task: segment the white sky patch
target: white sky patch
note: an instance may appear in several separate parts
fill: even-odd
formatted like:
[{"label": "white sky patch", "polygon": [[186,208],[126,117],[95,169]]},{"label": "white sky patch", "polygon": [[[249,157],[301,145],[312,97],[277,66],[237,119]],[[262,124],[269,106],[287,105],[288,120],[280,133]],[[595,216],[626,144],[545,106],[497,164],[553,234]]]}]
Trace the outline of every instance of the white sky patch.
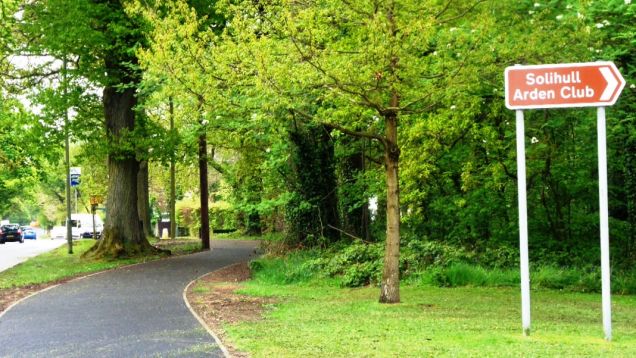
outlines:
[{"label": "white sky patch", "polygon": [[377,215],[378,207],[378,200],[377,196],[374,196],[369,199],[368,204],[369,210],[372,217],[374,217]]},{"label": "white sky patch", "polygon": [[[63,61],[50,56],[12,56],[8,58],[10,62],[16,69],[26,71],[38,69],[44,73],[58,71],[62,69],[63,65]],[[37,94],[37,88],[31,88],[24,93],[17,96],[16,97],[25,107],[30,112],[38,116],[43,113],[44,106],[39,104],[32,103],[29,97]],[[74,79],[75,83],[80,83],[84,89],[84,94],[93,94],[101,97],[103,89],[95,86],[85,79]],[[62,73],[48,77],[42,80],[43,87],[58,88],[62,81]],[[69,110],[69,120],[73,120],[77,116],[77,112],[72,106]],[[53,126],[59,130],[63,127],[57,123]]]},{"label": "white sky patch", "polygon": [[23,19],[24,11],[25,10],[20,10],[16,12],[13,17],[17,20],[20,21]]}]

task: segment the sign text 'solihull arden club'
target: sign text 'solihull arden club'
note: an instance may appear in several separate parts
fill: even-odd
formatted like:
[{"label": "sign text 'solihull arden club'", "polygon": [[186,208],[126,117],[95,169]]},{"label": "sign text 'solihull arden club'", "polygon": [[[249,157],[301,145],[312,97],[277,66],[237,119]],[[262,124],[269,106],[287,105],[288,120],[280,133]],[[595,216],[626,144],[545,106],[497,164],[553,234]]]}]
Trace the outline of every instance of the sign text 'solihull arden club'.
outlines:
[{"label": "sign text 'solihull arden club'", "polygon": [[593,62],[591,63],[578,63],[526,66],[513,66],[505,69],[505,93],[506,107],[516,110],[516,125],[519,221],[520,263],[521,296],[522,310],[522,324],[524,335],[528,335],[530,331],[530,291],[527,212],[524,118],[524,109],[583,107],[597,107],[597,132],[598,144],[599,206],[603,326],[606,340],[611,340],[612,334],[609,242],[606,131],[605,107],[614,105],[626,83],[613,62]]},{"label": "sign text 'solihull arden club'", "polygon": [[506,106],[511,109],[549,108],[570,107],[607,106],[614,104],[625,83],[614,64],[610,62],[593,62],[586,63],[508,67],[505,72],[506,96]]}]

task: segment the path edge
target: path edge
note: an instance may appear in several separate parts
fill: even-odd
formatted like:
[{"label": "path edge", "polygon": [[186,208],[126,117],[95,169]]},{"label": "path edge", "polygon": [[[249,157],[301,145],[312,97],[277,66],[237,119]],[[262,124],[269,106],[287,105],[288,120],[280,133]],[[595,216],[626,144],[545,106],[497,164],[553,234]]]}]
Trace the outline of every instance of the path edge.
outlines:
[{"label": "path edge", "polygon": [[49,290],[61,285],[61,283],[59,283],[42,289],[32,293],[14,302],[5,309],[4,311],[0,312],[0,319],[15,306],[32,297],[41,293]]},{"label": "path edge", "polygon": [[233,263],[225,266],[213,271],[211,271],[200,276],[189,282],[184,289],[182,293],[183,300],[186,306],[192,314],[197,320],[205,329],[208,333],[215,341],[220,350],[223,352],[224,357],[231,358],[231,355],[229,351],[218,336],[207,324],[194,310],[190,304],[187,298],[187,292],[191,285],[193,285],[195,282],[212,273],[226,268],[236,264],[237,263]]},{"label": "path edge", "polygon": [[94,272],[85,274],[85,275],[74,277],[66,281],[61,282],[34,292],[29,295],[22,298],[8,306],[5,310],[0,312],[0,319],[15,306],[32,297],[41,293],[45,292],[58,286],[76,281],[82,280],[90,277],[117,270],[130,268],[136,266],[162,260],[167,260],[184,256],[199,254],[201,252],[188,253],[190,254],[170,256],[154,260],[144,262],[140,262],[121,266]]}]

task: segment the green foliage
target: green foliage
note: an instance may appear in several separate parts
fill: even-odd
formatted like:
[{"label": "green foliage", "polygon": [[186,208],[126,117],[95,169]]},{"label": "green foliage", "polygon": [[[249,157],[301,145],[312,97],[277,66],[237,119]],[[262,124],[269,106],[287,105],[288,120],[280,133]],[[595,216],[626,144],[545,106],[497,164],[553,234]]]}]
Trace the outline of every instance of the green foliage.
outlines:
[{"label": "green foliage", "polygon": [[276,285],[297,284],[306,283],[316,278],[318,273],[315,270],[315,265],[312,260],[316,257],[317,251],[306,250],[302,251],[293,252],[284,257],[277,257],[253,260],[249,263],[253,278]]},{"label": "green foliage", "polygon": [[337,200],[335,195],[336,191],[336,184],[333,141],[331,140],[328,128],[320,125],[305,125],[298,123],[294,123],[294,128],[289,130],[290,141],[294,144],[291,165],[293,172],[293,186],[295,194],[286,207],[286,216],[288,227],[288,233],[291,243],[300,243],[311,246],[322,245],[336,241],[340,234],[328,226],[338,226]]},{"label": "green foliage", "polygon": [[345,246],[342,250],[338,251],[332,256],[328,256],[323,259],[324,270],[331,276],[340,276],[340,285],[344,287],[356,287],[365,286],[371,284],[376,284],[380,282],[382,272],[383,254],[383,246],[379,244],[374,244],[370,245],[360,242],[355,242],[350,245]]},{"label": "green foliage", "polygon": [[[288,246],[314,246],[328,249],[316,265],[342,278],[345,286],[375,284],[382,258],[380,245],[355,242],[351,247],[333,246],[341,234],[329,225],[370,242],[383,241],[386,197],[381,139],[387,128],[383,117],[394,110],[399,117],[400,181],[402,236],[401,274],[408,276],[428,267],[447,268],[468,263],[489,269],[514,267],[518,261],[518,231],[514,113],[503,106],[503,69],[509,65],[615,60],[628,83],[617,105],[608,110],[608,127],[612,261],[620,271],[629,271],[636,259],[636,92],[633,78],[636,73],[636,6],[621,0],[443,2],[404,0],[384,2],[211,1],[126,2],[126,12],[119,2],[54,0],[26,2],[22,22],[13,17],[18,1],[4,1],[0,31],[0,72],[12,75],[27,74],[10,66],[8,55],[17,51],[45,52],[70,62],[64,87],[26,79],[23,84],[37,89],[29,98],[44,108],[34,117],[18,104],[8,76],[1,76],[0,135],[3,139],[18,133],[18,140],[0,147],[0,213],[24,218],[44,212],[53,221],[50,208],[38,212],[34,197],[45,191],[54,199],[64,185],[56,168],[64,132],[59,123],[63,110],[70,106],[78,114],[69,126],[72,140],[81,147],[75,159],[93,174],[86,178],[84,193],[104,193],[104,156],[118,153],[167,165],[173,159],[180,165],[178,196],[192,202],[181,205],[181,221],[197,229],[195,181],[198,137],[205,132],[214,153],[210,159],[212,188],[220,205],[210,208],[213,227],[235,228],[251,233],[286,231]],[[529,218],[531,262],[538,267],[584,267],[598,259],[598,209],[594,113],[590,109],[526,111]],[[141,126],[123,134],[115,147],[106,145],[100,99],[90,87],[137,83],[143,69],[137,112],[146,114]],[[155,196],[161,207],[167,182],[160,168],[155,168]],[[369,198],[379,198],[379,209],[374,219],[365,211]],[[179,130],[166,130],[171,116]],[[393,93],[400,99],[393,109]],[[119,64],[109,67],[107,59]]]},{"label": "green foliage", "polygon": [[223,201],[216,201],[210,205],[209,209],[210,213],[209,215],[211,228],[215,230],[228,230],[237,228],[236,221],[236,215],[235,211],[232,206],[228,203]]},{"label": "green foliage", "polygon": [[199,213],[200,211],[200,202],[193,197],[188,197],[181,200],[177,201],[175,208],[177,215],[177,221],[179,224],[181,226],[190,228],[191,233],[197,233],[201,226]]},{"label": "green foliage", "polygon": [[[345,245],[341,244],[326,250],[315,249],[294,251],[283,256],[271,256],[252,261],[250,265],[256,281],[277,285],[304,284],[322,282],[328,285],[337,285],[341,287],[360,287],[378,284],[382,274],[383,244],[379,243],[369,244],[359,241]],[[408,285],[420,285],[444,287],[518,287],[520,278],[518,266],[485,266],[480,256],[470,252],[434,242],[424,242],[412,241],[403,247],[400,265],[402,279]],[[560,267],[548,264],[544,265],[533,265],[531,271],[531,280],[533,289],[555,289],[574,292],[601,293],[600,267],[587,265],[575,267]],[[619,294],[636,294],[636,270],[614,270],[612,280],[612,292]]]}]

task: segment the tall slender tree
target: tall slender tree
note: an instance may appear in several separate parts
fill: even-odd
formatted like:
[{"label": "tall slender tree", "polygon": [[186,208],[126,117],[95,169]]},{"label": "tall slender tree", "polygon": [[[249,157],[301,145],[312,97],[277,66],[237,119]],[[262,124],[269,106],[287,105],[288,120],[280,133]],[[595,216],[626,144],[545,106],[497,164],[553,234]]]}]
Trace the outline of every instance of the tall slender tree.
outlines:
[{"label": "tall slender tree", "polygon": [[[448,35],[482,1],[454,2],[399,0],[364,2],[338,1],[304,2],[282,0],[264,3],[244,1],[233,7],[232,25],[229,29],[239,43],[248,43],[242,47],[256,59],[262,91],[273,97],[273,105],[306,117],[348,135],[377,141],[383,148],[384,177],[386,186],[386,243],[380,301],[384,303],[399,303],[400,203],[399,164],[401,155],[398,140],[399,122],[411,115],[425,113],[435,106],[434,94],[448,84],[462,69],[462,60],[455,56],[442,56],[458,49],[470,48],[470,43],[455,44],[455,39]],[[312,112],[306,112],[306,101],[298,101],[294,95],[307,98],[307,91],[315,91],[317,98]]]}]

